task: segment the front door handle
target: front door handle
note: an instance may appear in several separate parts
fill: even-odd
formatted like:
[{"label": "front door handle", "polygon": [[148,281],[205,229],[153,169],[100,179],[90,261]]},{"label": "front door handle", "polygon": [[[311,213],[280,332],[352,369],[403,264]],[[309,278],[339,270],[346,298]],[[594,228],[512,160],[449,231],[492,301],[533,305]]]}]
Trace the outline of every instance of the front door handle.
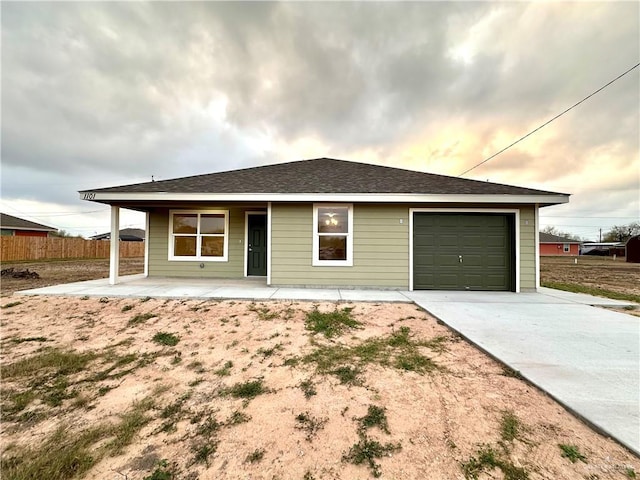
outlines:
[{"label": "front door handle", "polygon": [[461,255],[459,255],[459,263],[463,263],[463,256]]}]

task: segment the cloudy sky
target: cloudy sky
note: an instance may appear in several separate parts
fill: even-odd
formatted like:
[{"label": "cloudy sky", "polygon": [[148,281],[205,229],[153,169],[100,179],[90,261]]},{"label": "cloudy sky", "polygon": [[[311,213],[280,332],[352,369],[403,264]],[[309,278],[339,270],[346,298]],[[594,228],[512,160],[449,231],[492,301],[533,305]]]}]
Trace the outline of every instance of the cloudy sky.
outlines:
[{"label": "cloudy sky", "polygon": [[[162,179],[323,156],[368,162],[457,176],[588,95],[640,61],[640,6],[639,2],[441,3],[167,3],[54,3],[2,2],[2,106],[2,212],[89,236],[109,229],[108,207],[79,200],[77,190]],[[544,129],[463,177],[571,193],[571,204],[541,209],[541,223],[594,240],[612,225],[629,223],[640,218],[640,122],[639,73],[636,69]],[[124,211],[121,226],[142,225],[142,216]]]}]

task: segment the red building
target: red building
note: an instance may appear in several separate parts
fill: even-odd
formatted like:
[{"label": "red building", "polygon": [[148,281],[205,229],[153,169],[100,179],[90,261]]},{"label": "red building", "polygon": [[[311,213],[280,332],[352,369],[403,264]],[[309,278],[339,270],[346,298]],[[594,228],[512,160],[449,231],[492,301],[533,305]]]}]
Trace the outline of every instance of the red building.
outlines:
[{"label": "red building", "polygon": [[29,221],[6,214],[0,213],[1,236],[26,236],[47,237],[52,233],[56,233],[58,229],[44,225]]},{"label": "red building", "polygon": [[578,256],[579,252],[580,242],[575,240],[569,239],[546,233],[541,232],[539,235],[539,254],[542,256]]}]

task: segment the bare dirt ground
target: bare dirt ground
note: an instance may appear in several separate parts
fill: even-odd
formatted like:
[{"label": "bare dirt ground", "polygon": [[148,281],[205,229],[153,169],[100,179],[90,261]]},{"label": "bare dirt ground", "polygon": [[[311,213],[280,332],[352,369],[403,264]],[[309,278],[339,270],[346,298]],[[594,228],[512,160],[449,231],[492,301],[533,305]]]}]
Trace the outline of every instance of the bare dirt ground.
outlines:
[{"label": "bare dirt ground", "polygon": [[[39,279],[1,277],[0,290],[2,296],[7,296],[16,291],[74,282],[105,278],[109,277],[109,259],[85,260],[71,260],[59,261],[2,263],[2,269],[13,268],[17,271],[23,271],[27,269],[32,272],[36,272],[40,277]],[[120,275],[127,275],[143,273],[144,267],[144,258],[125,258],[120,260]]]},{"label": "bare dirt ground", "polygon": [[555,282],[577,284],[597,288],[601,288],[621,293],[640,295],[640,264],[634,263],[628,263],[619,258],[615,260],[611,257],[579,256],[581,257],[541,257],[540,266],[541,282]]},{"label": "bare dirt ground", "polygon": [[377,477],[398,479],[625,479],[640,475],[640,461],[613,441],[594,432],[552,400],[455,335],[413,304],[245,302],[177,300],[39,297],[13,296],[2,305],[2,478],[159,480],[166,479],[360,479]]}]

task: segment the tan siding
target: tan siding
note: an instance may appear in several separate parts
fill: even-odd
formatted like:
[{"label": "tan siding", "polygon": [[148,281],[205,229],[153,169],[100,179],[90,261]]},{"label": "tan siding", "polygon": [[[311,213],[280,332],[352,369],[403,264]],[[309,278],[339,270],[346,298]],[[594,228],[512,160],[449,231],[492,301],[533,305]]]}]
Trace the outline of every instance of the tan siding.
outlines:
[{"label": "tan siding", "polygon": [[408,288],[408,209],[406,205],[380,205],[354,204],[353,267],[312,267],[313,215],[313,204],[278,204],[272,206],[272,261],[271,272],[273,285],[359,286],[368,287]]},{"label": "tan siding", "polygon": [[[168,261],[169,219],[169,209],[156,210],[150,214],[149,251],[149,276],[156,276],[227,278],[238,278],[244,276],[244,256],[245,212],[248,208],[220,205],[207,205],[199,209],[214,209],[229,210],[229,224],[228,261],[224,262],[190,261]],[[204,263],[204,268],[200,268],[200,263]]]}]

